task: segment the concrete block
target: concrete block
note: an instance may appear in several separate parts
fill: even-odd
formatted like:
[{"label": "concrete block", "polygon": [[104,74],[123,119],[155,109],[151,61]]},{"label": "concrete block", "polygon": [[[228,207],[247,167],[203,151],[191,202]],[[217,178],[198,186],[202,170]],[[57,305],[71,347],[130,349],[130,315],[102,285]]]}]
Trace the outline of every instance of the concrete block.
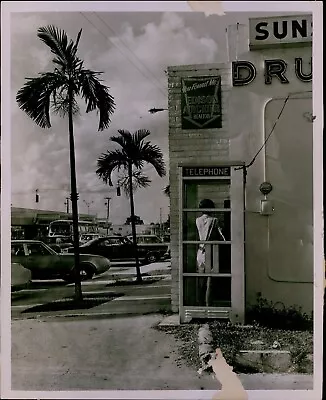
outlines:
[{"label": "concrete block", "polygon": [[172,312],[177,313],[179,312],[179,305],[172,302],[171,304],[171,308]]},{"label": "concrete block", "polygon": [[242,366],[253,367],[258,369],[262,372],[269,373],[275,372],[284,373],[288,371],[291,366],[291,356],[289,351],[275,350],[241,350],[236,356],[236,362]]}]

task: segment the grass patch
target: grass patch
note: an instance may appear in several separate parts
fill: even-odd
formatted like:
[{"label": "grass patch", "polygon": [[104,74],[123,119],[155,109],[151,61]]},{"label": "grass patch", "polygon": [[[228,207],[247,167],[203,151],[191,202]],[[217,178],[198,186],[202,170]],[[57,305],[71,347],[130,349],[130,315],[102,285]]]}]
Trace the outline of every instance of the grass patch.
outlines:
[{"label": "grass patch", "polygon": [[90,309],[94,307],[98,306],[104,303],[108,302],[114,298],[121,296],[121,294],[115,293],[117,294],[113,294],[100,296],[92,297],[85,295],[83,301],[77,301],[71,298],[67,298],[50,302],[40,305],[35,306],[24,310],[22,313],[45,312],[55,312],[62,311],[79,310]]}]

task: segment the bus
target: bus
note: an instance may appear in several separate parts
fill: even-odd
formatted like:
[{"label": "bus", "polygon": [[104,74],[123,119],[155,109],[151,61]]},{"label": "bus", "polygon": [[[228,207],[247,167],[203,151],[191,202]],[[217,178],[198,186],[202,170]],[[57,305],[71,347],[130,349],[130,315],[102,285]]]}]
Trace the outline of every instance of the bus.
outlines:
[{"label": "bus", "polygon": [[[71,239],[73,235],[73,220],[54,220],[49,225],[48,234],[48,238],[51,239],[57,238],[64,239]],[[97,224],[95,222],[87,221],[78,221],[79,235],[88,234],[97,234],[99,231]]]}]

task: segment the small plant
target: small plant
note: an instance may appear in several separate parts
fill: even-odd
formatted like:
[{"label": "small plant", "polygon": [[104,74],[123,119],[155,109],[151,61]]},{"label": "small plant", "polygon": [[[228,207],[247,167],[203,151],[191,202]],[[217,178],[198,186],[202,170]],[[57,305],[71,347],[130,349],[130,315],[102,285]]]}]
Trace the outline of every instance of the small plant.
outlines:
[{"label": "small plant", "polygon": [[[287,308],[280,302],[274,303],[262,297],[261,293],[257,292],[257,300],[256,304],[247,309],[246,314],[247,323],[257,323],[260,325],[275,329],[300,330],[298,331],[307,330],[312,331],[313,327],[313,317],[303,312],[301,307],[292,306]],[[281,308],[278,306],[281,305]]]},{"label": "small plant", "polygon": [[169,316],[175,314],[169,307],[164,307],[160,308],[157,312],[158,312],[158,314],[166,315],[164,316]]}]

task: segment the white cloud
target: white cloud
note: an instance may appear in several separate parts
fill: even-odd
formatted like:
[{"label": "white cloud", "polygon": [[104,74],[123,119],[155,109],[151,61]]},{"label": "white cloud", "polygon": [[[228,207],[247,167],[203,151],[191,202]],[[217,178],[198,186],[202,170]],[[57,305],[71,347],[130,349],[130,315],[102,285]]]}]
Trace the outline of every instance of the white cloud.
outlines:
[{"label": "white cloud", "polygon": [[[104,71],[103,78],[115,99],[117,111],[113,114],[111,127],[103,132],[97,132],[98,122],[96,113],[84,114],[85,106],[81,108],[82,114],[75,122],[75,137],[78,186],[80,193],[80,212],[86,212],[87,208],[83,201],[94,201],[90,208],[90,212],[96,212],[101,216],[106,216],[105,197],[111,193],[111,216],[114,223],[124,222],[129,214],[128,200],[122,196],[118,199],[114,192],[108,191],[95,174],[97,157],[112,145],[108,137],[117,133],[117,129],[126,129],[133,131],[142,128],[149,129],[152,133],[149,138],[162,149],[168,169],[168,117],[166,112],[152,115],[147,112],[150,107],[167,107],[167,79],[164,71],[168,65],[215,62],[218,50],[216,42],[209,38],[197,35],[195,31],[185,26],[184,21],[180,15],[172,14],[163,14],[159,24],[147,23],[137,35],[131,24],[122,24],[123,30],[118,39],[110,36],[104,25],[96,25],[108,38],[107,40],[92,27],[81,23],[80,15],[72,13],[68,25],[66,16],[63,26],[56,24],[55,16],[51,20],[51,14],[17,14],[13,16],[12,47],[12,178],[12,192],[32,191],[36,188],[40,189],[40,208],[65,210],[64,201],[69,192],[61,191],[42,191],[42,188],[60,188],[70,183],[67,121],[56,117],[52,117],[52,129],[43,130],[36,126],[16,105],[14,95],[24,82],[24,78],[52,68],[50,63],[51,55],[47,48],[37,37],[36,32],[38,27],[53,23],[59,27],[66,30],[69,36],[75,37],[79,29],[83,27],[79,56],[85,60],[85,67],[99,71]],[[168,211],[168,199],[161,191],[168,182],[168,177],[160,180],[151,169],[149,173],[153,181],[149,189],[140,189],[135,195],[136,213],[149,222],[158,221],[161,206],[165,216]],[[13,206],[36,207],[33,194],[13,196]],[[101,188],[105,190],[101,193],[85,193],[85,190],[97,190]],[[124,42],[132,52],[125,48],[119,38]],[[100,17],[105,19],[105,13]],[[93,16],[93,23],[97,19]]]}]

